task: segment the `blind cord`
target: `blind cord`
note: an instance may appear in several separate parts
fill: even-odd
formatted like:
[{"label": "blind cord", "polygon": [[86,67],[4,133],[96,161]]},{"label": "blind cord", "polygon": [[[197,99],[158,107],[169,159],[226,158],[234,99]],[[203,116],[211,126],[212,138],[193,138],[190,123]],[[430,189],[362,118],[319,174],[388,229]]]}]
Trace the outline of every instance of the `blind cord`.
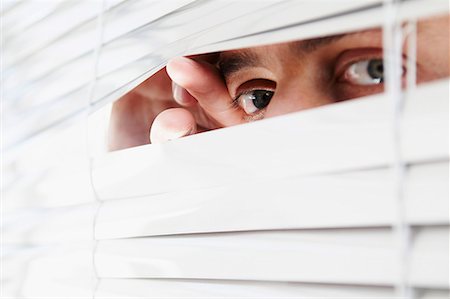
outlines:
[{"label": "blind cord", "polygon": [[402,27],[399,21],[398,14],[400,0],[385,0],[384,5],[385,17],[383,25],[384,64],[385,76],[385,89],[392,106],[392,147],[393,155],[392,176],[394,197],[395,212],[392,227],[394,235],[394,240],[397,249],[398,271],[397,282],[395,286],[396,296],[400,298],[406,298],[410,299],[414,298],[413,290],[410,285],[409,281],[410,265],[410,249],[411,231],[406,218],[406,207],[404,190],[405,182],[406,165],[402,156],[402,136],[401,127],[405,100],[402,91],[402,52],[403,36]]},{"label": "blind cord", "polygon": [[417,52],[417,20],[413,19],[408,22],[406,28],[405,28],[407,40],[407,52],[408,56],[407,65],[407,95],[412,94],[410,93],[416,89],[417,80],[416,75],[417,68],[416,70]]},{"label": "blind cord", "polygon": [[93,183],[93,159],[91,153],[90,143],[89,116],[92,110],[93,102],[98,77],[98,68],[100,55],[103,42],[104,24],[104,13],[107,8],[105,0],[101,0],[99,3],[96,27],[96,36],[93,54],[93,59],[92,76],[88,91],[88,106],[86,118],[86,143],[88,156],[89,174],[90,185],[97,205],[94,214],[92,224],[93,245],[92,250],[92,265],[94,277],[94,284],[92,294],[92,298],[95,299],[97,290],[100,284],[100,276],[99,276],[96,264],[96,256],[98,244],[98,241],[96,237],[96,228],[97,220],[102,204],[102,202],[97,192]]}]

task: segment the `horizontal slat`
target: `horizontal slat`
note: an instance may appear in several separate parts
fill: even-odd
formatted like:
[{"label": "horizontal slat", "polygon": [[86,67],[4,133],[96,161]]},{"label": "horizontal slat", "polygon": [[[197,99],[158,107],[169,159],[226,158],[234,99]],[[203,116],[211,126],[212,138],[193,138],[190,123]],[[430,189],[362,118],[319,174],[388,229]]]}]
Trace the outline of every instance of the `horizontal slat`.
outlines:
[{"label": "horizontal slat", "polygon": [[[63,1],[58,8],[45,18],[18,34],[12,35],[8,38],[5,50],[5,54],[8,58],[6,60],[6,67],[13,67],[12,72],[19,71],[18,67],[32,61],[34,52],[46,47],[51,43],[57,42],[55,40],[71,33],[70,31],[90,20],[95,19],[96,15],[100,12],[101,2],[95,1],[81,1],[77,2],[67,1]],[[44,9],[48,6],[48,2],[39,4],[39,9]],[[10,30],[14,30],[14,26],[5,29],[6,33]],[[9,83],[8,76],[5,83]],[[66,56],[61,54],[56,57]],[[38,58],[35,61],[39,63]],[[19,18],[24,18],[24,15]],[[60,26],[55,26],[56,23]],[[29,66],[33,68],[36,66]]]},{"label": "horizontal slat", "polygon": [[416,298],[421,299],[446,299],[450,297],[450,291],[440,290],[424,289],[426,290],[418,290],[417,293],[418,294]]},{"label": "horizontal slat", "polygon": [[[143,298],[147,299],[156,298],[220,298],[222,299],[227,298],[231,299],[240,298],[294,298],[298,299],[317,298],[356,298],[360,299],[367,298],[394,298],[396,294],[393,288],[385,287],[311,284],[288,282],[235,281],[217,280],[148,279],[102,279],[97,289],[96,295],[99,299],[103,297],[120,299],[127,298]],[[450,293],[446,290],[416,289],[414,298],[419,299],[447,299]]]},{"label": "horizontal slat", "polygon": [[2,39],[6,40],[25,30],[30,28],[33,25],[41,21],[56,11],[60,7],[62,3],[58,1],[47,1],[43,6],[41,1],[22,1],[12,0],[13,4],[10,5],[10,9],[2,12]]},{"label": "horizontal slat", "polygon": [[[53,126],[47,129],[38,136],[34,136],[22,141],[18,147],[8,148],[4,149],[3,154],[3,163],[15,163],[15,167],[19,171],[23,171],[30,172],[44,169],[78,161],[82,161],[86,162],[89,156],[107,153],[107,146],[105,140],[111,113],[111,104],[104,107],[96,113],[90,115],[84,114],[78,118],[77,122],[68,122],[58,123],[58,126]],[[14,135],[14,129],[5,133],[4,135]]]},{"label": "horizontal slat", "polygon": [[6,212],[35,207],[47,208],[76,205],[95,202],[95,197],[90,180],[90,169],[87,161],[81,161],[80,165],[76,166],[70,165],[63,165],[67,167],[52,168],[34,173],[25,173],[24,177],[18,178],[8,189],[1,192],[5,200],[3,204],[3,210]]},{"label": "horizontal slat", "polygon": [[415,284],[419,284],[422,286],[438,287],[448,289],[450,288],[449,266],[450,262],[450,257],[448,253],[450,252],[450,236],[448,227],[441,226],[436,228],[418,227],[412,230],[412,250],[410,267],[411,270],[409,279]]},{"label": "horizontal slat", "polygon": [[[359,230],[287,231],[191,235],[171,237],[157,237],[119,240],[99,241],[96,253],[96,264],[99,276],[103,278],[173,278],[290,281],[318,283],[375,285],[382,286],[394,285],[397,281],[399,263],[397,259],[398,255],[394,236],[389,229],[357,229]],[[431,227],[414,230],[412,243],[409,281],[414,287],[448,288],[448,257],[449,227]]]},{"label": "horizontal slat", "polygon": [[[392,224],[395,218],[395,201],[393,187],[389,182],[390,173],[385,170],[324,177],[301,178],[268,183],[260,182],[246,183],[229,187],[186,192],[142,198],[121,200],[104,203],[99,213],[96,228],[96,237],[102,239],[140,236],[202,232],[303,228],[344,227],[385,226]],[[33,243],[71,241],[92,239],[93,214],[97,205],[83,205],[53,209],[26,210],[20,213],[5,215],[4,222],[4,240],[8,242]],[[406,176],[407,211],[409,223],[425,225],[448,223],[448,163],[413,166]],[[67,188],[60,191],[62,197],[60,205],[68,204],[62,193]],[[43,205],[46,203],[31,201],[28,205]],[[247,219],[250,210],[252,214],[251,220]],[[56,207],[56,202],[47,205]],[[71,191],[69,196],[76,195]]]},{"label": "horizontal slat", "polygon": [[2,2],[2,6],[0,8],[0,13],[3,17],[5,13],[9,12],[15,7],[19,4],[19,2],[15,0],[5,0],[3,1]]},{"label": "horizontal slat", "polygon": [[148,299],[153,298],[215,298],[253,298],[294,298],[298,299],[303,298],[356,298],[360,299],[365,298],[386,298],[394,296],[394,289],[386,287],[371,287],[335,285],[317,284],[306,284],[290,282],[271,282],[251,281],[201,280],[161,279],[102,279],[97,290],[96,294],[98,298],[106,297],[109,298],[144,298]]},{"label": "horizontal slat", "polygon": [[21,208],[40,207],[57,207],[87,203],[95,200],[90,179],[90,164],[89,157],[106,153],[106,146],[105,142],[110,112],[110,105],[79,122],[71,125],[62,125],[47,131],[43,134],[31,139],[15,150],[4,151],[2,165],[5,174],[3,178],[2,193],[4,198],[3,205],[4,212]]},{"label": "horizontal slat", "polygon": [[[250,31],[243,32],[238,36],[234,35],[225,24],[215,27],[201,35],[192,46],[193,51],[188,54],[206,53],[273,43],[285,42],[291,40],[312,38],[326,34],[330,35],[378,27],[382,26],[385,18],[385,11],[381,5],[382,1],[343,1],[339,3],[337,1],[319,0],[305,3],[305,1],[293,1],[284,10],[261,12],[266,14],[267,18],[257,15],[261,19],[273,19],[273,13],[278,14],[288,19],[296,20],[291,25],[273,24],[268,27],[266,22],[259,22],[255,20],[242,18],[232,24],[238,28],[249,28]],[[438,15],[448,14],[450,7],[442,0],[421,1],[413,0],[411,1],[402,1],[399,7],[398,16],[399,20],[420,19]],[[299,10],[310,9],[313,16],[317,7],[320,12],[330,8],[330,4],[336,4],[343,8],[348,4],[348,14],[345,10],[330,12],[327,17],[317,17],[317,21],[313,22],[299,19],[295,17]],[[364,6],[357,7],[349,5],[364,3]],[[207,39],[210,43],[204,43]],[[295,8],[291,10],[293,4]]]},{"label": "horizontal slat", "polygon": [[[75,39],[81,28],[85,28],[81,32],[87,36],[92,35],[96,29],[96,20],[99,13],[112,9],[125,0],[64,1],[50,1],[28,0],[23,3],[21,11],[5,13],[5,17],[13,22],[8,26],[3,27],[6,37],[5,54],[6,58],[4,67],[8,70],[5,80],[6,86],[9,87],[10,81],[9,73],[19,71],[27,78],[34,73],[35,67],[42,67],[42,59],[46,60],[46,64],[50,66],[57,62],[70,57],[73,52],[73,48],[68,47],[71,40]],[[24,20],[33,19],[37,19],[32,26],[29,25],[22,29],[18,24]],[[75,49],[83,48],[86,53],[92,50],[93,44],[79,44]],[[61,43],[66,45],[65,51],[61,53]],[[27,69],[23,69],[28,64],[30,73],[29,75]],[[47,15],[41,16],[47,9],[48,11]],[[29,65],[36,62],[37,66]],[[80,55],[78,52],[73,58]],[[47,61],[52,58],[55,61]],[[63,60],[65,63],[69,60]],[[41,15],[40,19],[36,18]]]},{"label": "horizontal slat", "polygon": [[[15,276],[14,279],[20,280],[20,285],[13,289],[14,293],[13,298],[92,298],[95,288],[96,281],[95,276],[95,272],[92,259],[92,253],[94,249],[94,244],[90,243],[72,244],[64,246],[53,246],[45,248],[38,255],[31,259],[26,260],[25,263],[12,263],[3,268],[3,271],[7,273],[11,268],[21,267],[21,276]],[[2,284],[7,286],[10,284],[8,280]]]},{"label": "horizontal slat", "polygon": [[[285,179],[277,182],[247,182],[225,187],[158,195],[144,198],[128,199],[102,203],[96,221],[95,234],[97,239],[106,239],[175,234],[233,231],[286,229],[332,228],[388,226],[394,224],[396,202],[393,185],[389,183],[392,173],[386,170],[374,170],[349,174],[320,177]],[[84,241],[92,239],[94,218],[97,208],[94,197],[90,199],[93,204],[42,209],[30,209],[4,215],[3,240],[9,243],[34,244]],[[412,225],[433,225],[449,223],[448,206],[448,163],[412,166],[406,175],[405,185],[407,220]]]},{"label": "horizontal slat", "polygon": [[[72,27],[70,21],[66,21],[63,26],[59,26],[47,33],[47,28],[33,28],[32,32],[22,38],[22,43],[18,44],[29,51],[40,50],[22,57],[17,53],[13,53],[15,59],[11,64],[11,69],[5,79],[5,86],[7,91],[20,91],[24,84],[29,85],[43,79],[47,82],[51,81],[51,74],[60,69],[65,69],[67,74],[76,73],[92,68],[93,63],[89,60],[97,37],[96,29],[97,23],[96,16],[101,7],[101,2],[84,1],[75,4],[62,12],[55,14],[53,18],[44,20],[51,24],[59,23],[54,18],[74,18]],[[105,44],[120,36],[138,22],[148,23],[192,1],[188,0],[163,2],[142,0],[140,1],[127,1],[121,5],[114,6],[109,3],[109,8],[104,14],[104,29],[102,39]],[[29,40],[34,38],[42,43],[51,42],[41,49],[36,47],[36,43],[29,45]],[[59,38],[51,41],[51,36],[60,34]],[[45,37],[39,34],[39,30],[46,32]],[[12,47],[14,51],[14,45],[8,45],[8,49]],[[140,15],[145,13],[145,18]]]},{"label": "horizontal slat", "polygon": [[69,206],[61,208],[47,209],[36,209],[22,210],[19,212],[6,214],[3,220],[3,242],[11,244],[17,243],[20,244],[44,244],[67,243],[83,241],[89,241],[94,239],[94,219],[98,208],[98,204],[85,204],[87,205]]},{"label": "horizontal slat", "polygon": [[35,259],[49,250],[49,248],[44,246],[17,245],[7,244],[5,241],[2,245],[1,259],[2,261],[3,274],[1,278],[2,281],[12,281],[15,277],[18,281],[12,282],[16,285],[20,283],[20,279],[17,278],[24,276],[27,264],[34,259]]},{"label": "horizontal slat", "polygon": [[[41,137],[49,132],[63,128],[73,124],[74,119],[78,119],[78,124],[82,122],[83,118],[87,116],[89,104],[88,88],[83,88],[72,93],[67,94],[59,101],[34,107],[35,113],[30,114],[18,109],[12,109],[8,110],[13,114],[13,117],[4,120],[5,125],[9,128],[4,137],[6,141],[3,145],[5,149],[9,151],[14,150],[21,150],[21,146],[25,143],[28,143],[36,137]],[[45,117],[41,116],[45,113]]]},{"label": "horizontal slat", "polygon": [[[96,31],[97,20],[93,19],[88,22],[82,24],[41,51],[14,65],[12,71],[16,76],[7,76],[5,93],[16,101],[29,102],[28,95],[32,94],[43,102],[49,102],[57,99],[59,95],[83,86],[91,79],[84,76],[75,76],[68,78],[73,74],[79,74],[91,69],[93,64],[90,60],[98,35]],[[179,9],[194,0],[167,1],[155,6],[155,1],[129,1],[106,12],[103,17],[105,21],[102,40],[105,45],[123,34],[123,30],[127,30],[131,26],[135,25],[138,20],[143,23],[150,23],[174,10]],[[40,91],[41,85],[50,85],[57,77],[60,84],[47,89],[54,92],[50,94]],[[139,15],[147,13],[144,19]],[[25,84],[28,88],[26,90],[22,89]],[[91,6],[99,4],[97,3],[90,3]],[[35,65],[27,67],[35,61]],[[62,73],[62,77],[56,75]],[[130,56],[130,52],[125,57]]]},{"label": "horizontal slat", "polygon": [[[191,136],[162,144],[149,145],[111,153],[104,157],[93,161],[93,184],[100,199],[116,199],[233,184],[253,180],[324,174],[388,166],[393,162],[392,105],[386,95],[376,95],[362,99],[334,104],[287,115],[281,118],[271,118],[245,125],[232,127]],[[431,160],[448,159],[448,103],[449,81],[445,80],[435,83],[421,86],[408,99],[402,122],[402,132],[401,145],[403,159],[409,163],[413,163]]]},{"label": "horizontal slat", "polygon": [[[396,200],[391,171],[384,169],[326,176],[292,178],[288,179],[245,181],[223,187],[176,192],[139,198],[132,198],[105,202],[99,212],[96,229],[96,238],[103,239],[158,235],[209,232],[280,229],[388,226],[396,221]],[[448,213],[448,163],[410,166],[405,179],[405,200],[408,223],[415,225],[448,224],[450,220]]]}]

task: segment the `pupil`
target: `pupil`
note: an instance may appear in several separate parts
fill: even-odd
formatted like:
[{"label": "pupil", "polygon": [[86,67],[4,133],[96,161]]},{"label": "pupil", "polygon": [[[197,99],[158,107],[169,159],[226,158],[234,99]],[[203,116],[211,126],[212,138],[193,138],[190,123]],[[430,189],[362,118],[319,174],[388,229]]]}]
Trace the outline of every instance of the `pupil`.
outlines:
[{"label": "pupil", "polygon": [[374,60],[370,60],[368,65],[367,68],[368,74],[374,79],[379,79],[382,83],[384,79],[384,70],[383,61],[380,59],[372,59]]},{"label": "pupil", "polygon": [[268,106],[273,95],[273,91],[263,90],[255,90],[251,93],[253,94],[252,101],[255,107],[259,109],[262,109]]}]

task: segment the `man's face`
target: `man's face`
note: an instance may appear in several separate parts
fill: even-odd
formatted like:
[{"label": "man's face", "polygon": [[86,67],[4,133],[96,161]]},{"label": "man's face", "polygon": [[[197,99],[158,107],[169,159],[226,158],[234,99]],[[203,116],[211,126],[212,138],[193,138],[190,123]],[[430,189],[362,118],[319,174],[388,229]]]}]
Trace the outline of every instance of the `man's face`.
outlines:
[{"label": "man's face", "polygon": [[[382,92],[384,87],[382,32],[379,28],[364,31],[316,39],[224,52],[220,53],[219,66],[225,80],[234,107],[245,111],[245,119],[249,121],[283,114]],[[416,68],[417,83],[420,83],[449,76],[449,17],[441,17],[419,22],[417,30],[417,55]],[[402,53],[403,59],[403,80],[405,81],[409,56],[405,39]]]}]

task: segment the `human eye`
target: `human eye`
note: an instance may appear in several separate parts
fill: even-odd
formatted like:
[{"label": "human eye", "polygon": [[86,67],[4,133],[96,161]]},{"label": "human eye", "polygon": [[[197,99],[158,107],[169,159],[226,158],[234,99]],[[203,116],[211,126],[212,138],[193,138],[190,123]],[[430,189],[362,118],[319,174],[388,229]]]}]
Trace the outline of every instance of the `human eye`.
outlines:
[{"label": "human eye", "polygon": [[[382,49],[359,49],[349,50],[341,54],[336,63],[335,70],[335,76],[337,85],[338,99],[340,100],[344,100],[377,93],[382,92],[384,88],[385,75],[384,70],[384,65]],[[406,73],[405,61],[402,61],[402,81]]]},{"label": "human eye", "polygon": [[345,80],[352,84],[359,85],[372,85],[379,84],[384,82],[384,69],[383,60],[379,58],[375,58],[373,59],[364,59],[350,64],[345,71],[343,76],[343,80]]},{"label": "human eye", "polygon": [[262,118],[265,110],[269,105],[274,95],[275,91],[275,83],[269,80],[259,79],[253,79],[255,80],[250,80],[241,85],[237,90],[237,95],[234,97],[233,104],[238,107],[242,109],[247,115],[252,117],[256,119]]},{"label": "human eye", "polygon": [[236,104],[240,106],[244,110],[247,115],[252,115],[266,108],[269,104],[274,94],[274,91],[261,89],[252,90],[246,91],[240,94],[235,100]]}]

